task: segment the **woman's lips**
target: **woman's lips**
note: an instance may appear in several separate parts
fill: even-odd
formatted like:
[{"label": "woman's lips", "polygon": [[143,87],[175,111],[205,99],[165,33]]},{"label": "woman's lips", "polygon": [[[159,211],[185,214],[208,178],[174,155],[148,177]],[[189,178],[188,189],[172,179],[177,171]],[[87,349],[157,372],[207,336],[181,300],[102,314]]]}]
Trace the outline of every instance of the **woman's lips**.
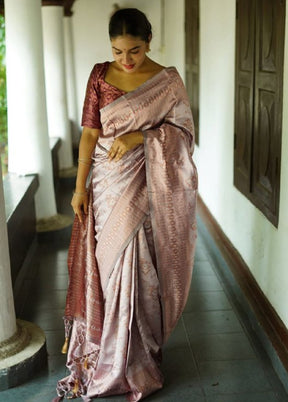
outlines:
[{"label": "woman's lips", "polygon": [[124,65],[123,63],[123,65],[126,69],[130,70],[134,68],[135,64],[128,65]]}]

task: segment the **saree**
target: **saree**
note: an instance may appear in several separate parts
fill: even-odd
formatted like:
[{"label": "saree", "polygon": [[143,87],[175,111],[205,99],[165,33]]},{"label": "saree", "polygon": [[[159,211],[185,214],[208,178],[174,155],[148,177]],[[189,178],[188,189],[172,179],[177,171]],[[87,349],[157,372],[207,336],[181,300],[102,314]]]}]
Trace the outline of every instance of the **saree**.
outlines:
[{"label": "saree", "polygon": [[[124,94],[100,110],[102,130],[93,155],[93,164],[89,189],[89,208],[83,224],[75,217],[68,256],[69,282],[64,320],[66,339],[70,338],[67,359],[67,367],[71,374],[58,382],[57,391],[59,397],[81,397],[86,401],[99,397],[124,393],[128,401],[137,401],[162,388],[164,379],[160,369],[162,345],[166,342],[182,313],[187,299],[190,286],[197,233],[196,222],[197,171],[192,158],[194,143],[193,123],[190,106],[182,80],[174,66],[162,70],[135,90]],[[129,151],[117,162],[107,160],[107,153],[116,137],[137,130],[143,131],[144,143]]]}]

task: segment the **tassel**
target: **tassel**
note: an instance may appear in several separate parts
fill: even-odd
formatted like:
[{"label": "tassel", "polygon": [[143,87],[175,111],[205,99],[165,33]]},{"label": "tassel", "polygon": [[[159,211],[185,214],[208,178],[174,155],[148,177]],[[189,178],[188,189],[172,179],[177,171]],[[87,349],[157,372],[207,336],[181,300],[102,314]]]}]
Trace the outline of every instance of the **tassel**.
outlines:
[{"label": "tassel", "polygon": [[66,336],[64,344],[61,351],[62,354],[67,354],[68,348],[69,338],[67,337]]},{"label": "tassel", "polygon": [[84,369],[86,369],[87,371],[88,367],[88,357],[86,357],[84,361],[84,365],[83,363]]},{"label": "tassel", "polygon": [[75,396],[77,396],[79,391],[79,383],[77,378],[75,381],[75,383],[74,387],[72,391]]},{"label": "tassel", "polygon": [[72,399],[77,398],[79,390],[79,384],[78,379],[75,379],[75,381],[73,389],[66,394],[66,399]]}]

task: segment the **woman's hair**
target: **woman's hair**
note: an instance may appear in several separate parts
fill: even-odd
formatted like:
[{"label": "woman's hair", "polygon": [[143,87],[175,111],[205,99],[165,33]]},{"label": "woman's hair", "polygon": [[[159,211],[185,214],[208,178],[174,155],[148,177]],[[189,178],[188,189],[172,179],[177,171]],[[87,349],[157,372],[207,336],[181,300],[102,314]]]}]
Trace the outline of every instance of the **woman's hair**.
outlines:
[{"label": "woman's hair", "polygon": [[152,27],[145,14],[139,10],[135,8],[126,8],[117,10],[112,16],[110,20],[109,27],[109,35],[111,39],[127,34],[134,37],[138,37],[147,42],[151,41],[152,33]]}]

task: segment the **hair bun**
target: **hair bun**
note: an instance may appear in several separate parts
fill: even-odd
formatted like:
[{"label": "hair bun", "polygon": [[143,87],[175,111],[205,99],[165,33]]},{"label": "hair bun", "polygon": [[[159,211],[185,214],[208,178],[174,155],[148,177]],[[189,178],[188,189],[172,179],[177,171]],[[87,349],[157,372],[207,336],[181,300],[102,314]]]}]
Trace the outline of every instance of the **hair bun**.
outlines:
[{"label": "hair bun", "polygon": [[115,12],[110,19],[109,26],[109,33],[110,39],[115,38],[118,36],[129,35],[140,38],[146,42],[150,41],[152,37],[152,27],[150,23],[145,14],[141,11],[135,8],[123,8],[125,9],[120,9]]}]

